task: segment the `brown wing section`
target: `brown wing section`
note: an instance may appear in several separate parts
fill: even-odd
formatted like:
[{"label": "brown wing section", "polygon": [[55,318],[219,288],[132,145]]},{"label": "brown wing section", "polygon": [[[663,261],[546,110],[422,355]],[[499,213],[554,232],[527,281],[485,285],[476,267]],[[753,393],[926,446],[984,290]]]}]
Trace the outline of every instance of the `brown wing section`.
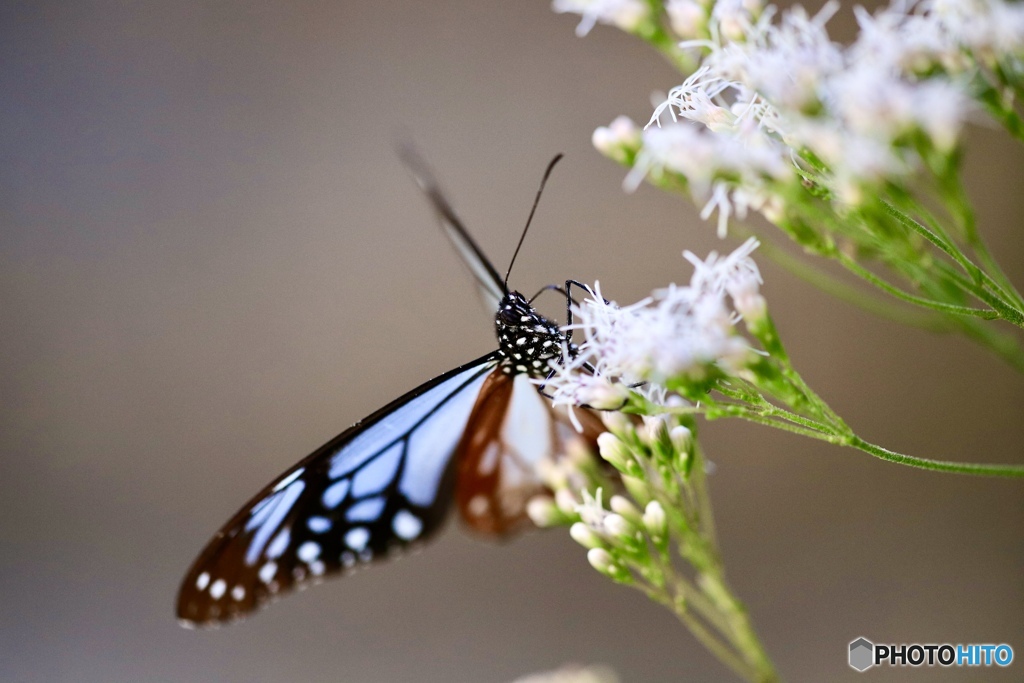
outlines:
[{"label": "brown wing section", "polygon": [[536,472],[536,464],[546,458],[557,459],[565,455],[569,442],[580,438],[596,452],[596,438],[604,429],[598,417],[587,409],[576,409],[576,415],[584,429],[582,434],[575,431],[564,411],[553,408],[526,376],[494,372],[487,378],[468,421],[466,430],[456,452],[457,471],[456,502],[462,518],[469,527],[484,534],[502,536],[518,531],[527,522],[526,505],[532,497],[546,490]]}]

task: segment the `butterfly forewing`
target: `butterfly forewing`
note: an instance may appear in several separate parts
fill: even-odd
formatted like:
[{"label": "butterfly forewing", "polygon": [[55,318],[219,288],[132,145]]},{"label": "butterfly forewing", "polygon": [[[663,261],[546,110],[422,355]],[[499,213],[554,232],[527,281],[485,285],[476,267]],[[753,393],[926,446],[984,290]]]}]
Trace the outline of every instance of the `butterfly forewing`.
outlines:
[{"label": "butterfly forewing", "polygon": [[177,616],[188,625],[202,625],[235,619],[249,613],[273,597],[362,563],[386,556],[394,547],[408,545],[428,537],[440,526],[450,506],[454,476],[453,457],[481,390],[490,375],[501,375],[494,352],[420,386],[335,438],[279,477],[238,512],[211,540],[185,577],[179,594]]},{"label": "butterfly forewing", "polygon": [[503,280],[486,256],[469,234],[444,194],[425,161],[412,148],[404,148],[402,152],[402,158],[418,183],[425,193],[447,237],[455,248],[462,261],[476,280],[479,292],[489,311],[495,311],[506,292]]}]

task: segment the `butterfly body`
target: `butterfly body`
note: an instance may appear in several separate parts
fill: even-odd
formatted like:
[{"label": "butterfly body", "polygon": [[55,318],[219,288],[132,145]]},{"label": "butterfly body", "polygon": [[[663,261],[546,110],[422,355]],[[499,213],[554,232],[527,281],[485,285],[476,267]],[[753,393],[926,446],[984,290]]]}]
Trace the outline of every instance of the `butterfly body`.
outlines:
[{"label": "butterfly body", "polygon": [[395,550],[423,542],[440,528],[454,502],[464,522],[472,529],[493,536],[505,536],[526,524],[526,502],[546,489],[535,471],[538,461],[562,457],[578,439],[592,446],[601,430],[599,419],[585,410],[575,413],[583,426],[582,434],[574,430],[564,412],[553,408],[535,385],[573,348],[555,323],[538,313],[524,296],[508,289],[422,168],[414,169],[447,233],[493,311],[498,349],[423,384],[353,425],[276,478],[239,510],[208,543],[185,576],[178,595],[177,615],[184,626],[207,626],[240,619],[279,596],[392,554]]},{"label": "butterfly body", "polygon": [[558,325],[538,313],[520,292],[511,291],[500,300],[498,310],[495,316],[495,326],[498,339],[502,370],[507,374],[526,374],[533,378],[544,378],[550,373],[550,362],[561,359],[563,336]]}]

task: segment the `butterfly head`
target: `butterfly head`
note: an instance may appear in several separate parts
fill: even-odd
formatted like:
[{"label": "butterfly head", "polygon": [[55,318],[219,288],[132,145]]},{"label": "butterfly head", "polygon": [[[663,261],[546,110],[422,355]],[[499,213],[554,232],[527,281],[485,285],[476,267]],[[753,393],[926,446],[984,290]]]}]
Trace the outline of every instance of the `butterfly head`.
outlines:
[{"label": "butterfly head", "polygon": [[524,296],[516,291],[511,291],[501,299],[495,320],[503,371],[509,374],[525,374],[540,378],[545,377],[550,373],[549,360],[560,358],[562,350],[562,335],[557,324],[538,313]]}]

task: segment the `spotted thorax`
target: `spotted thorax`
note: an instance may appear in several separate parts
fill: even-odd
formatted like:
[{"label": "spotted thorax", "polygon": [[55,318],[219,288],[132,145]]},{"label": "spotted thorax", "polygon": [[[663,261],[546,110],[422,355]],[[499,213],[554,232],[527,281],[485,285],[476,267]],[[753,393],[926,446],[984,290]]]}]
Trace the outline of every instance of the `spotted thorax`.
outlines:
[{"label": "spotted thorax", "polygon": [[562,350],[562,335],[557,325],[537,312],[523,295],[515,290],[503,296],[495,317],[496,332],[498,336],[502,370],[507,374],[526,374],[533,378],[545,378],[550,372],[549,362],[553,360],[560,361]]}]

